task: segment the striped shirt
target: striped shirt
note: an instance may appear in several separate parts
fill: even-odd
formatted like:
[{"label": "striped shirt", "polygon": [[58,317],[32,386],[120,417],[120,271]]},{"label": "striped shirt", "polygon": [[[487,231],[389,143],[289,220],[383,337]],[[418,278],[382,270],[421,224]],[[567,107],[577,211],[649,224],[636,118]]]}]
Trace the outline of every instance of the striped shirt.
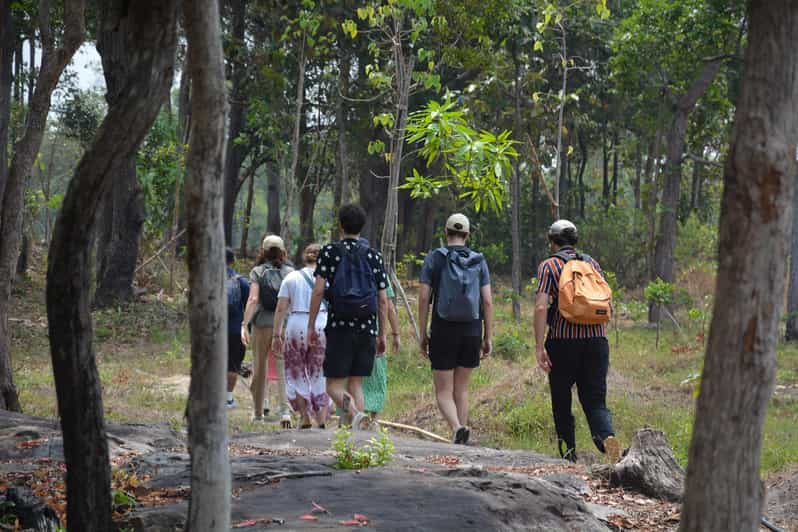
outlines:
[{"label": "striped shirt", "polygon": [[[537,276],[538,280],[537,293],[545,293],[549,295],[551,305],[555,305],[555,311],[549,313],[548,324],[549,328],[547,337],[551,339],[576,339],[600,337],[606,337],[606,324],[590,325],[584,325],[568,322],[556,308],[559,289],[559,280],[565,262],[560,257],[550,257],[539,264]],[[559,250],[575,257],[576,251],[570,247],[564,247]],[[600,273],[602,272],[599,263],[590,258],[590,263]]]}]

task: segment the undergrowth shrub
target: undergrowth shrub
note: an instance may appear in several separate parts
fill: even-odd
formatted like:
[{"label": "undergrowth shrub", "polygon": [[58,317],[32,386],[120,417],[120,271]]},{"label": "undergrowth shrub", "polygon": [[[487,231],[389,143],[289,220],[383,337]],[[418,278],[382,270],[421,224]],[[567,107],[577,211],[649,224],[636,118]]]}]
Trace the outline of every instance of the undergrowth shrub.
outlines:
[{"label": "undergrowth shrub", "polygon": [[393,458],[395,447],[389,436],[387,429],[383,428],[379,430],[378,436],[373,437],[359,449],[353,440],[351,432],[342,426],[336,432],[332,446],[335,453],[335,467],[339,469],[362,469],[370,467],[387,465]]}]

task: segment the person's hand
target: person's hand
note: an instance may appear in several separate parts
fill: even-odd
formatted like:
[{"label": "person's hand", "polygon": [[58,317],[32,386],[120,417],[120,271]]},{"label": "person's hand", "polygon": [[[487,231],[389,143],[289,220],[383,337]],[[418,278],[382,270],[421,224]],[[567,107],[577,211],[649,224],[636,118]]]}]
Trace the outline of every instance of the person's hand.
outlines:
[{"label": "person's hand", "polygon": [[392,352],[395,354],[399,352],[401,344],[400,337],[398,333],[393,333],[392,336],[391,340],[392,348]]},{"label": "person's hand", "polygon": [[422,334],[419,344],[420,346],[420,350],[422,354],[425,358],[429,358],[429,339],[426,334]]},{"label": "person's hand", "polygon": [[319,341],[318,334],[314,326],[310,326],[307,331],[307,335],[308,343],[309,347],[318,347]]},{"label": "person's hand", "polygon": [[241,341],[245,347],[248,347],[250,342],[250,334],[247,326],[246,325],[242,325],[241,330]]},{"label": "person's hand", "polygon": [[483,339],[482,346],[482,357],[484,358],[489,356],[492,352],[492,342],[491,338],[487,337]]},{"label": "person's hand", "polygon": [[281,351],[283,347],[283,338],[280,336],[275,335],[272,340],[271,350],[276,353],[282,352]]},{"label": "person's hand", "polygon": [[384,333],[382,333],[378,336],[377,341],[377,353],[381,354],[381,356],[385,354],[387,343],[386,337]]},{"label": "person's hand", "polygon": [[536,347],[536,357],[538,365],[545,373],[549,373],[551,369],[552,365],[549,357],[545,347],[541,345]]}]

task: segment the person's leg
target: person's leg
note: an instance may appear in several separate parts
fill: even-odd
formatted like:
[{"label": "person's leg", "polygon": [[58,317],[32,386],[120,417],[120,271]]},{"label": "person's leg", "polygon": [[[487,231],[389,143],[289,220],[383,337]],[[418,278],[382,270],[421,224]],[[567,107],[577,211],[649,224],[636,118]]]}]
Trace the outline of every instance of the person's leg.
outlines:
[{"label": "person's leg", "polygon": [[592,338],[581,341],[582,345],[581,353],[582,361],[580,370],[576,382],[579,399],[588,422],[593,440],[599,451],[604,452],[604,440],[608,437],[614,435],[612,423],[612,414],[606,406],[606,394],[607,390],[606,381],[609,364],[609,348],[606,338]]},{"label": "person's leg", "polygon": [[347,386],[347,391],[354,401],[354,405],[352,405],[357,412],[364,412],[364,397],[362,387],[362,383],[363,377],[357,376],[349,376]]},{"label": "person's leg", "polygon": [[[570,341],[564,340],[547,340],[546,349],[551,360],[552,366],[548,376],[551,395],[552,409],[559,450],[563,457],[575,457],[575,428],[574,419],[571,411],[572,401],[572,387],[574,382],[573,369],[573,364],[569,353]],[[561,448],[564,443],[565,449]]]},{"label": "person's leg", "polygon": [[455,431],[462,426],[458,414],[457,406],[454,399],[454,370],[433,370],[433,380],[438,408],[452,430]]},{"label": "person's leg", "polygon": [[227,372],[227,392],[231,394],[234,390],[237,382],[238,373],[234,372]]},{"label": "person's leg", "polygon": [[458,367],[454,370],[453,381],[453,397],[455,402],[458,420],[461,425],[468,426],[469,412],[468,396],[469,390],[469,384],[473,368]]},{"label": "person's leg", "polygon": [[[273,352],[277,377],[277,404],[275,410],[278,415],[289,415],[291,410],[287,399],[286,384],[284,351],[282,350],[278,352]],[[272,339],[270,334],[269,344],[271,344]]]},{"label": "person's leg", "polygon": [[255,326],[252,328],[253,344],[253,374],[250,388],[253,398],[253,408],[255,418],[261,418],[263,415],[266,387],[266,383],[268,363],[268,353],[271,346],[272,332],[272,327],[259,327]]}]

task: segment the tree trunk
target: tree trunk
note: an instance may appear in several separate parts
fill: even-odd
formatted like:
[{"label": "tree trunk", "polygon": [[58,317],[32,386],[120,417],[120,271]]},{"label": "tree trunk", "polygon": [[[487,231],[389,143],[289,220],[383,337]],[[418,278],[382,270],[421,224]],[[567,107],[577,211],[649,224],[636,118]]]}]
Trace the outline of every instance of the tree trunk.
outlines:
[{"label": "tree trunk", "polygon": [[[668,149],[665,167],[665,179],[662,196],[660,221],[654,254],[654,268],[652,280],[659,278],[672,284],[674,278],[674,253],[677,235],[677,218],[680,196],[681,168],[689,116],[699,99],[706,91],[714,79],[722,64],[724,58],[714,58],[705,62],[701,72],[691,85],[688,91],[675,103],[670,126],[666,137]],[[649,315],[653,322],[659,319],[659,311],[650,311]]]},{"label": "tree trunk", "polygon": [[696,212],[698,209],[698,204],[700,187],[701,175],[701,165],[697,162],[693,162],[693,172],[691,185],[690,206],[690,213]]},{"label": "tree trunk", "polygon": [[0,369],[8,373],[0,376],[0,409],[20,410],[17,393],[12,381],[7,324],[9,303],[20,243],[25,184],[41,145],[47,118],[50,108],[50,97],[57,84],[59,77],[84,39],[84,0],[68,0],[64,7],[64,31],[60,48],[56,48],[50,27],[50,0],[42,0],[39,4],[39,19],[42,47],[42,60],[34,93],[30,99],[26,119],[24,134],[14,146],[12,163],[8,171],[0,215]]},{"label": "tree trunk", "polygon": [[246,108],[245,79],[247,66],[245,62],[247,57],[245,40],[246,10],[246,0],[232,0],[232,50],[228,59],[231,69],[231,90],[229,96],[229,122],[227,144],[224,169],[224,227],[226,243],[232,245],[233,221],[237,197],[242,183],[239,178],[240,170],[250,148],[247,144],[235,142],[246,126]]},{"label": "tree trunk", "polygon": [[[512,262],[513,316],[516,321],[521,320],[521,300],[522,294],[521,271],[521,245],[520,222],[521,215],[520,208],[520,160],[516,157],[510,182],[511,202],[511,229],[512,251]],[[520,73],[520,65],[514,44],[513,49],[514,73],[514,98],[513,133],[516,138],[521,138]]]},{"label": "tree trunk", "polygon": [[244,220],[242,227],[240,244],[239,249],[239,253],[240,257],[247,257],[248,253],[248,246],[249,230],[250,226],[254,195],[254,189],[255,177],[257,169],[257,165],[255,161],[253,161],[248,173],[247,178],[249,182],[245,211]]},{"label": "tree trunk", "polygon": [[613,206],[617,206],[619,162],[619,135],[616,129],[613,135],[613,162],[611,196],[611,201]]},{"label": "tree trunk", "polygon": [[580,166],[577,180],[579,189],[578,205],[580,219],[585,220],[586,188],[584,182],[584,174],[587,164],[589,156],[588,148],[581,130],[578,137],[581,155],[580,160]]},{"label": "tree trunk", "polygon": [[123,165],[135,152],[154,121],[161,103],[168,94],[173,74],[174,51],[176,43],[177,0],[144,0],[134,3],[118,0],[100,5],[99,39],[109,38],[111,32],[119,32],[123,39],[111,39],[132,53],[128,81],[113,98],[93,143],[81,160],[69,185],[55,228],[48,259],[46,296],[51,353],[67,470],[67,517],[70,529],[85,531],[106,531],[111,529],[110,465],[103,413],[102,392],[93,346],[90,307],[90,269],[91,241],[100,203]]},{"label": "tree trunk", "polygon": [[8,174],[8,147],[11,103],[12,69],[12,62],[14,47],[14,38],[15,32],[11,8],[11,0],[0,0],[0,146],[4,147],[0,151],[0,202],[2,202]]},{"label": "tree trunk", "polygon": [[636,142],[635,169],[635,174],[633,182],[634,206],[636,210],[640,210],[642,205],[641,202],[641,185],[643,162],[643,155],[641,147],[642,139],[638,138]]},{"label": "tree trunk", "polygon": [[216,0],[184,3],[186,32],[189,45],[190,67],[193,91],[192,102],[192,129],[188,156],[186,181],[189,283],[189,317],[191,333],[191,378],[188,407],[189,431],[189,446],[191,454],[191,496],[186,531],[226,531],[230,529],[231,478],[227,444],[227,413],[225,402],[227,355],[227,316],[224,289],[225,266],[224,249],[222,161],[224,148],[225,102],[225,84],[219,8]]},{"label": "tree trunk", "polygon": [[787,307],[786,334],[785,339],[788,341],[794,341],[798,340],[798,214],[798,186],[793,192],[793,221],[791,231],[790,262],[789,280],[787,298]]},{"label": "tree trunk", "polygon": [[317,195],[313,186],[307,184],[300,192],[300,245],[297,250],[296,257],[301,258],[302,249],[307,245],[315,241],[314,224],[314,213],[316,205]]},{"label": "tree trunk", "polygon": [[279,234],[281,229],[280,202],[281,180],[279,169],[272,163],[267,166],[267,232],[274,234]]},{"label": "tree trunk", "polygon": [[[98,228],[97,249],[98,258],[97,277],[97,287],[94,299],[94,307],[102,308],[134,299],[133,284],[141,234],[145,217],[145,207],[143,193],[136,177],[136,152],[125,161],[120,161],[114,183],[102,201],[102,222]],[[98,50],[102,46],[98,38]],[[110,38],[119,38],[118,34]],[[128,55],[130,50],[123,52]]]},{"label": "tree trunk", "polygon": [[717,289],[691,443],[680,531],[729,530],[758,531],[763,502],[763,492],[760,476],[760,459],[765,412],[773,390],[776,365],[776,346],[785,285],[787,244],[791,227],[794,181],[796,173],[795,140],[798,135],[798,47],[798,4],[788,0],[752,0],[748,5],[749,32],[744,71],[729,154],[724,173],[724,190],[721,209]]},{"label": "tree trunk", "polygon": [[291,161],[289,173],[285,180],[287,187],[286,201],[283,215],[281,231],[280,232],[287,246],[291,246],[290,221],[291,208],[294,200],[294,194],[296,187],[296,179],[300,148],[304,99],[305,83],[305,70],[306,66],[305,53],[305,43],[304,36],[299,49],[297,84],[295,102],[293,130],[291,148]]},{"label": "tree trunk", "polygon": [[339,53],[339,61],[338,94],[336,98],[336,122],[338,129],[338,148],[336,156],[336,181],[334,193],[334,210],[337,214],[339,207],[350,201],[351,191],[347,141],[347,116],[344,95],[348,93],[349,79],[349,71],[351,67],[351,62],[342,47]]},{"label": "tree trunk", "polygon": [[609,150],[607,144],[607,125],[606,118],[602,125],[601,135],[602,151],[602,198],[605,211],[608,209],[610,202],[610,192],[609,169]]}]

